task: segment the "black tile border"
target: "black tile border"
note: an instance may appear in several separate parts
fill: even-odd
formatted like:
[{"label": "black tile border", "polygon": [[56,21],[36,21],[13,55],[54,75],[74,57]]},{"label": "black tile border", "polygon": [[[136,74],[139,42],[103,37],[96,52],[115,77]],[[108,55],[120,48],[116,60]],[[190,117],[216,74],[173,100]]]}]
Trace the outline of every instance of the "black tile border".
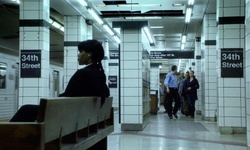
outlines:
[{"label": "black tile border", "polygon": [[218,21],[218,25],[229,24],[244,24],[245,22],[245,16],[235,16],[231,17],[219,17]]},{"label": "black tile border", "polygon": [[44,20],[36,19],[38,20],[19,20],[19,26],[22,27],[43,27],[50,28],[50,23]]},{"label": "black tile border", "polygon": [[205,40],[205,45],[216,45],[216,40]]}]

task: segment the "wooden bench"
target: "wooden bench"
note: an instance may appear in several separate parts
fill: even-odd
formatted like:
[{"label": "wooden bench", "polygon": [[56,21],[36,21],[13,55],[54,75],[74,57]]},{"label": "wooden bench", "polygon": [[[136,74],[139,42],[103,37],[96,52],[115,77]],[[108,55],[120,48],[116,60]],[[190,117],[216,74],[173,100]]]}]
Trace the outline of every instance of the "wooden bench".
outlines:
[{"label": "wooden bench", "polygon": [[106,101],[101,108],[100,98],[94,97],[61,97],[57,98],[41,99],[39,108],[39,112],[37,122],[0,122],[0,150],[66,150],[71,149],[69,150],[99,149],[97,150],[107,149],[107,136],[114,131],[113,118],[112,97],[106,98]]}]

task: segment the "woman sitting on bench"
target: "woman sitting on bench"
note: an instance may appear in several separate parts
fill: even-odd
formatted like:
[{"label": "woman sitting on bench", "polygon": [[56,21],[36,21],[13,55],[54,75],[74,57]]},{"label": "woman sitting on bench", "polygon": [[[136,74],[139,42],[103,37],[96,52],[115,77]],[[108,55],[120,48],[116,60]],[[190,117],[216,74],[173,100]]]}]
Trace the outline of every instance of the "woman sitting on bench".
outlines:
[{"label": "woman sitting on bench", "polygon": [[[109,97],[110,94],[109,89],[106,84],[106,76],[103,69],[102,64],[101,62],[104,57],[104,50],[100,42],[96,40],[89,40],[81,42],[78,46],[78,59],[79,65],[86,65],[84,68],[80,69],[79,68],[71,78],[64,92],[58,96],[63,97],[69,97],[90,96],[96,96],[101,97],[101,106],[104,102],[106,97]],[[9,122],[32,122],[36,120],[39,106],[37,105],[23,105],[12,118]]]}]

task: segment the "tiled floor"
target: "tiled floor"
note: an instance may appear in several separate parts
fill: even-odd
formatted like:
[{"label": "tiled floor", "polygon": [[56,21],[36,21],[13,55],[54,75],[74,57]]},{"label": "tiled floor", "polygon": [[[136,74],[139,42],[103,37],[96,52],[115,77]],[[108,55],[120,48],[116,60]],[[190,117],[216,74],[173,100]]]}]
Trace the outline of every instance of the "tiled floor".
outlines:
[{"label": "tiled floor", "polygon": [[179,113],[178,112],[179,118],[177,119],[169,119],[165,113],[163,113],[163,110],[160,110],[158,115],[151,115],[150,122],[143,131],[121,131],[120,126],[117,122],[118,114],[119,113],[115,112],[115,130],[112,134],[108,136],[108,150],[250,150],[247,146],[246,141],[246,135],[222,135],[217,132],[217,127],[216,122],[208,122],[202,121],[201,116],[197,116],[193,119],[187,117]]}]

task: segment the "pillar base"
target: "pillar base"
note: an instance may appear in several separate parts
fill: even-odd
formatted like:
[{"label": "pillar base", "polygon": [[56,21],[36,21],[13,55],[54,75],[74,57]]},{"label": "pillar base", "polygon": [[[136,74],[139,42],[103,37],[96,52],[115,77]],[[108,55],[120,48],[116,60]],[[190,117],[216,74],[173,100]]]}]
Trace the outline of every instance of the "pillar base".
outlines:
[{"label": "pillar base", "polygon": [[202,119],[206,121],[215,122],[217,121],[217,117],[208,117],[202,116]]},{"label": "pillar base", "polygon": [[201,110],[197,110],[194,112],[198,115],[202,115],[202,111]]},{"label": "pillar base", "polygon": [[220,133],[223,134],[246,134],[246,127],[220,127],[218,128]]},{"label": "pillar base", "polygon": [[150,114],[146,115],[148,116],[145,116],[142,124],[121,124],[121,130],[124,131],[141,131],[149,124],[150,120]]}]

